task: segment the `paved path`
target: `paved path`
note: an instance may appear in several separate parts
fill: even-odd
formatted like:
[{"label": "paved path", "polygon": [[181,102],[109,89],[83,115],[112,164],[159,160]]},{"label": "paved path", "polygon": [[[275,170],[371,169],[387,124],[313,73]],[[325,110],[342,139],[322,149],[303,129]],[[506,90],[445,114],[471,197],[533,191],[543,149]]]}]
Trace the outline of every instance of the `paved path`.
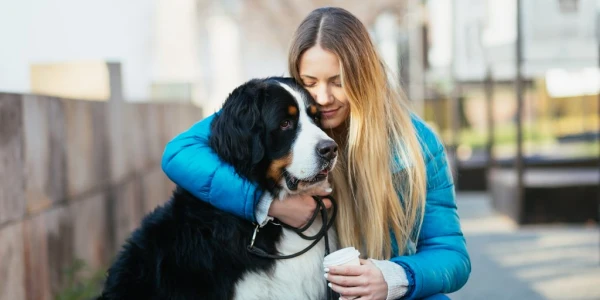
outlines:
[{"label": "paved path", "polygon": [[459,193],[457,198],[463,231],[466,237],[472,262],[472,272],[469,281],[463,289],[449,296],[453,299],[482,299],[486,300],[507,299],[524,299],[528,300],[549,299],[567,299],[571,300],[584,299],[600,300],[600,232],[596,226],[554,225],[539,225],[518,227],[510,220],[493,212],[487,195],[480,193]]}]

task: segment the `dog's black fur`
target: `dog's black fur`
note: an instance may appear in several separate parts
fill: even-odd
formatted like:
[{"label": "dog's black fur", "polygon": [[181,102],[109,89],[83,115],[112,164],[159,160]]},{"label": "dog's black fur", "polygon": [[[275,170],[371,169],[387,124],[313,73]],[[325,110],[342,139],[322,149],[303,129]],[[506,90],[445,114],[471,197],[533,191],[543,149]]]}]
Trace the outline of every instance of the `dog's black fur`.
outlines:
[{"label": "dog's black fur", "polygon": [[[101,299],[232,299],[235,284],[246,271],[267,271],[274,266],[274,261],[257,257],[246,251],[254,228],[250,222],[221,211],[198,199],[182,189],[177,189],[170,201],[144,218],[140,228],[133,233],[109,271]],[[260,232],[255,243],[260,247],[272,253],[276,253],[275,243],[280,239],[281,228],[277,226],[265,226]]]},{"label": "dog's black fur", "polygon": [[[236,282],[246,273],[254,271],[264,271],[268,276],[276,261],[255,256],[246,251],[255,228],[251,222],[219,210],[200,200],[181,188],[176,188],[171,200],[145,217],[141,225],[126,242],[108,273],[101,299],[233,299]],[[289,78],[269,78],[262,80],[253,80],[237,88],[231,93],[218,116],[213,120],[210,144],[222,160],[232,165],[239,174],[258,184],[262,188],[276,194],[280,188],[275,180],[267,175],[272,162],[290,153],[297,129],[284,131],[278,130],[283,119],[290,117],[287,112],[289,107],[297,104],[288,92],[279,86],[277,82],[283,82],[303,93],[307,93]],[[270,253],[277,254],[276,245],[281,237],[281,226],[269,225],[262,228],[254,244]],[[307,94],[307,99],[313,99]]]}]

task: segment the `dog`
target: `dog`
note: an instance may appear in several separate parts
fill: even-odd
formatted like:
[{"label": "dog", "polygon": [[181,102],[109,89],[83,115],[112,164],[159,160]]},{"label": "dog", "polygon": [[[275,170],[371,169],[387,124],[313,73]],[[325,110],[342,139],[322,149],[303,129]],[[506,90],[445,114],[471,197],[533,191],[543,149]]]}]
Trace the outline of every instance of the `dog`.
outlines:
[{"label": "dog", "polygon": [[[274,259],[261,257],[247,251],[250,244],[270,254],[287,255],[299,252],[312,243],[291,230],[271,223],[254,232],[258,227],[253,223],[229,213],[223,212],[196,198],[184,189],[177,186],[170,200],[147,215],[125,243],[108,273],[100,299],[232,299],[236,300],[265,299],[326,299],[327,290],[322,263],[325,252],[325,241],[322,239],[306,253],[290,259]],[[223,161],[232,165],[238,174],[254,182],[263,190],[274,196],[274,202],[293,194],[305,193],[329,187],[328,175],[335,165],[337,157],[337,144],[317,125],[321,122],[319,112],[312,96],[291,78],[270,77],[249,81],[233,90],[212,122],[209,143]],[[315,221],[304,233],[313,236],[322,229],[323,222],[317,217]],[[329,242],[336,240],[333,230],[328,231]],[[335,251],[336,243],[330,242],[331,251]]]}]

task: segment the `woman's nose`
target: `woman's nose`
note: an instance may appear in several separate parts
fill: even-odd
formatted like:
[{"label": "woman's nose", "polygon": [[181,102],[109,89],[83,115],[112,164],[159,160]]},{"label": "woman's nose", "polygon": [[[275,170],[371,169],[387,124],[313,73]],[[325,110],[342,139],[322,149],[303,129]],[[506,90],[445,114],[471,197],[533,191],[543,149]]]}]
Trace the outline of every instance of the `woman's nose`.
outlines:
[{"label": "woman's nose", "polygon": [[332,103],[333,103],[334,100],[331,94],[326,87],[320,87],[316,88],[313,94],[313,97],[318,104],[322,106],[326,106]]}]

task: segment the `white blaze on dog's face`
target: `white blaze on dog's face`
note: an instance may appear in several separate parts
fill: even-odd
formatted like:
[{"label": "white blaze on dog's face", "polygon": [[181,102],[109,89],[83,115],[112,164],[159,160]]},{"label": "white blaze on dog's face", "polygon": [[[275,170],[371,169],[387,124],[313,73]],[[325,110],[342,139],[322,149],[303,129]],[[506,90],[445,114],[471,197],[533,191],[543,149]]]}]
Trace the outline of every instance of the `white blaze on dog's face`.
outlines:
[{"label": "white blaze on dog's face", "polygon": [[291,149],[291,161],[285,168],[280,184],[284,189],[283,193],[295,194],[319,187],[323,188],[328,187],[328,183],[327,178],[329,173],[333,168],[337,159],[337,144],[321,129],[316,124],[318,121],[318,114],[317,107],[312,102],[309,94],[298,91],[284,83],[279,83],[283,88],[293,96],[297,103],[299,110],[298,123],[296,137]]}]

